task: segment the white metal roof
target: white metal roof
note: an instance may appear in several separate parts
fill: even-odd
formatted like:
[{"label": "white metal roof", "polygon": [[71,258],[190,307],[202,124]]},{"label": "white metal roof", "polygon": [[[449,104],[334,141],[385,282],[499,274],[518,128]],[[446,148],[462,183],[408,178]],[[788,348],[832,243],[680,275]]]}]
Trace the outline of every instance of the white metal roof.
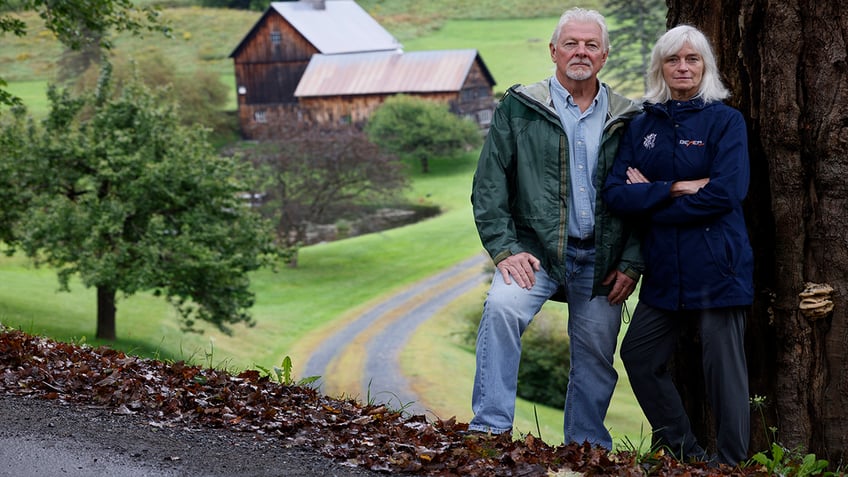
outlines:
[{"label": "white metal roof", "polygon": [[372,17],[353,0],[301,0],[297,1],[272,2],[271,7],[281,15],[314,46],[323,54],[329,55],[343,53],[375,51],[398,50],[403,46]]}]

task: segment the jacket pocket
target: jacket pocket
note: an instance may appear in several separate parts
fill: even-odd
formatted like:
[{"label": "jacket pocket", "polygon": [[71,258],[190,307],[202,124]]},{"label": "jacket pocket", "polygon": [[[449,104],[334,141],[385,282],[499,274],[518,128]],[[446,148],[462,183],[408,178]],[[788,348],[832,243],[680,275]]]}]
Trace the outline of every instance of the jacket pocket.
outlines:
[{"label": "jacket pocket", "polygon": [[714,268],[724,277],[731,277],[737,275],[733,265],[733,258],[734,254],[731,242],[726,236],[721,226],[711,225],[704,228],[704,237],[712,259]]}]

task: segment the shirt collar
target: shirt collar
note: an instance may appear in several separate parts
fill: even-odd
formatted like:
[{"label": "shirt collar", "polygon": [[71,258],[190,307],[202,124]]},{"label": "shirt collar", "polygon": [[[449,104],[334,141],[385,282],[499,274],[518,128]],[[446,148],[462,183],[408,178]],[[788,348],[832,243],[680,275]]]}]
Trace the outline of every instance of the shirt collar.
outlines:
[{"label": "shirt collar", "polygon": [[[564,100],[565,104],[570,107],[577,107],[576,103],[573,101],[573,97],[569,91],[560,83],[556,75],[553,75],[550,81],[552,98],[555,94],[559,99]],[[601,100],[601,96],[606,94],[606,92],[599,80],[596,80],[598,88],[598,92],[593,100],[593,106],[596,107]]]}]

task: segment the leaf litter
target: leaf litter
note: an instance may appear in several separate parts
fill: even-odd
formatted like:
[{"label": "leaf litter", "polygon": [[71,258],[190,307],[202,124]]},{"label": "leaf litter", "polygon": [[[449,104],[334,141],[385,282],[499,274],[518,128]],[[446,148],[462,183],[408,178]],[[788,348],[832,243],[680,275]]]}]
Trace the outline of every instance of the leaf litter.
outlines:
[{"label": "leaf litter", "polygon": [[468,432],[468,424],[453,419],[429,421],[422,415],[409,415],[383,406],[327,397],[309,387],[280,384],[252,369],[236,374],[215,369],[130,356],[110,348],[64,343],[0,327],[0,393],[35,397],[69,404],[102,406],[119,415],[133,414],[143,416],[150,426],[201,429],[220,429],[251,434],[256,439],[274,439],[283,446],[303,446],[342,463],[388,474],[479,477],[488,476],[663,476],[743,476],[766,475],[762,466],[734,467],[711,467],[704,463],[682,463],[660,451],[650,454],[627,451],[610,452],[587,443],[552,446],[529,434],[515,440],[510,434],[490,435]]}]

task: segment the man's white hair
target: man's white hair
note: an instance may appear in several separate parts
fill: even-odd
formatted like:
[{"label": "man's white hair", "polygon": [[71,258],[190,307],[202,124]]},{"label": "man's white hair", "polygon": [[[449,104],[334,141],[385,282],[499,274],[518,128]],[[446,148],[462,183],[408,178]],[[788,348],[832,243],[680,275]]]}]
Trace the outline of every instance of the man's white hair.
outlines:
[{"label": "man's white hair", "polygon": [[551,43],[556,46],[562,26],[570,22],[589,23],[593,22],[598,24],[602,33],[603,51],[609,51],[610,46],[609,33],[604,16],[595,10],[589,10],[577,7],[574,7],[564,12],[561,16],[557,26],[554,31],[551,39]]}]

